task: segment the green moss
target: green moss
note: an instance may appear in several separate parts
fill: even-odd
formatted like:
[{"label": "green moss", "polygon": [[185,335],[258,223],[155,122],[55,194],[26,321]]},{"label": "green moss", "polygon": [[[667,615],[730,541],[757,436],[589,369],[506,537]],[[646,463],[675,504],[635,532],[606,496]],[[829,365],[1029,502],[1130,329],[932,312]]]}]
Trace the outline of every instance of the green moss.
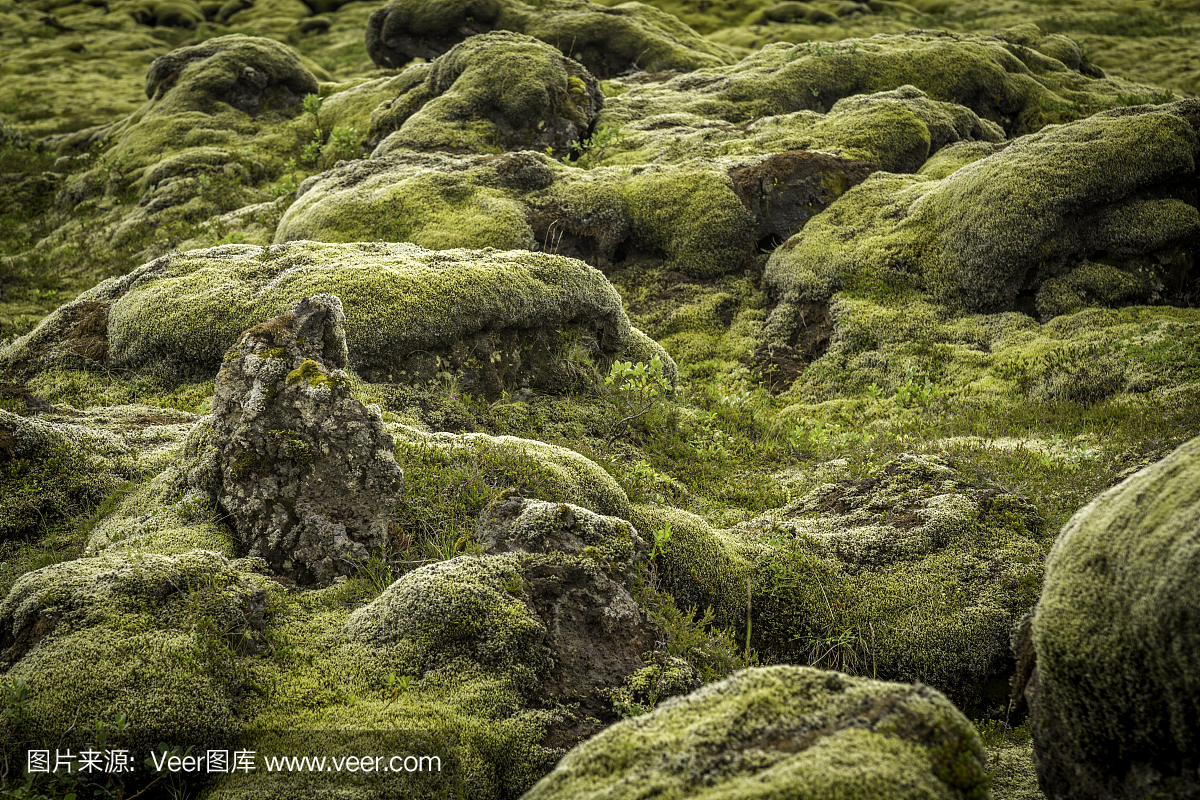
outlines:
[{"label": "green moss", "polygon": [[766,797],[799,789],[801,797],[987,797],[983,750],[972,726],[943,696],[927,688],[883,683],[800,667],[779,666],[743,671],[645,715],[616,724],[571,752],[526,796],[533,800],[573,797],[636,785],[636,796],[669,798]]},{"label": "green moss", "polygon": [[[247,631],[249,611],[261,591],[259,580],[238,570],[217,554],[198,550],[172,557],[153,555],[98,556],[51,566],[21,577],[0,607],[6,628],[14,632],[16,645],[5,654],[12,661],[8,677],[25,679],[31,700],[20,730],[34,742],[50,740],[81,745],[97,722],[109,722],[122,713],[130,722],[129,739],[132,747],[147,748],[164,741],[201,747],[208,743],[233,743],[239,726],[235,706],[240,682],[237,660],[224,636]],[[39,617],[50,625],[36,625]]]},{"label": "green moss", "polygon": [[125,497],[111,512],[97,520],[90,532],[86,547],[90,553],[153,553],[166,556],[173,556],[199,549],[218,553],[232,559],[235,553],[232,531],[218,519],[219,511],[211,502],[197,496],[180,497],[176,490],[181,478],[177,470],[169,468]]},{"label": "green moss", "polygon": [[[595,342],[600,359],[625,347],[631,330],[615,291],[599,272],[577,261],[544,254],[479,252],[433,253],[408,245],[298,243],[269,249],[234,246],[180,255],[147,265],[131,276],[106,282],[76,302],[109,299],[108,366],[152,370],[170,381],[192,373],[210,377],[243,330],[287,311],[302,298],[327,291],[340,297],[347,310],[347,335],[354,368],[367,378],[423,383],[462,369],[472,353],[496,352],[496,358],[480,365],[485,379],[498,384],[503,377],[553,386],[561,369],[558,330],[576,331],[577,337]],[[4,353],[7,359],[22,360],[46,350],[74,311],[69,307]]]},{"label": "green moss", "polygon": [[309,359],[288,374],[286,381],[289,385],[304,381],[311,388],[317,389],[322,388],[335,392],[350,385],[350,379],[344,375],[326,372],[317,362]]},{"label": "green moss", "polygon": [[378,156],[404,148],[430,150],[450,148],[457,151],[494,152],[498,149],[546,151],[560,157],[571,152],[572,145],[584,136],[594,120],[602,99],[595,79],[580,66],[564,58],[556,49],[533,38],[503,30],[468,38],[438,59],[425,73],[425,79],[377,109],[370,122],[373,136],[387,136],[373,155]]},{"label": "green moss", "polygon": [[1159,254],[1164,257],[1147,265],[1159,281],[1170,282],[1180,263],[1190,263],[1189,246],[1200,226],[1196,208],[1178,200],[1141,200],[1137,195],[1177,175],[1195,172],[1196,135],[1184,118],[1191,106],[1186,104],[1107,113],[1022,138],[1002,151],[938,179],[878,174],[871,176],[776,251],[767,267],[765,282],[781,297],[820,302],[841,287],[879,297],[898,296],[915,289],[940,302],[954,302],[979,310],[1011,307],[1019,291],[1069,269],[1085,258],[1107,255],[1122,259]]},{"label": "green moss", "polygon": [[1042,703],[1061,723],[1082,756],[1095,763],[1126,762],[1193,752],[1199,741],[1197,697],[1194,692],[1197,632],[1190,585],[1198,567],[1196,537],[1200,498],[1196,477],[1200,464],[1200,440],[1191,440],[1163,460],[1114,487],[1080,510],[1065,526],[1047,560],[1045,585],[1032,623]]},{"label": "green moss", "polygon": [[85,512],[102,501],[112,489],[140,472],[134,463],[128,446],[113,436],[94,432],[80,425],[58,423],[54,424],[0,410],[0,533],[5,540],[32,536],[50,523]]},{"label": "green moss", "polygon": [[[367,49],[379,66],[399,67],[415,56],[441,52],[463,35],[457,31],[463,27],[476,33],[494,29],[521,32],[554,46],[599,77],[610,77],[636,67],[652,71],[686,69],[729,63],[734,55],[730,49],[706,40],[671,15],[644,3],[624,3],[613,10],[584,0],[542,0],[533,6],[517,0],[495,0],[478,7],[468,2],[429,2],[412,0],[390,4],[372,19],[367,33]],[[423,44],[406,43],[399,32],[419,31]]]},{"label": "green moss", "polygon": [[1049,123],[1076,119],[1102,109],[1121,105],[1118,94],[1151,89],[1112,79],[1094,79],[1030,48],[1014,46],[997,37],[922,31],[845,40],[832,44],[768,44],[736,65],[705,70],[702,81],[686,75],[663,83],[636,87],[609,102],[600,124],[657,114],[688,112],[737,124],[803,110],[823,110],[852,95],[893,90],[909,84],[937,101],[957,103],[1013,134],[1027,133]]}]

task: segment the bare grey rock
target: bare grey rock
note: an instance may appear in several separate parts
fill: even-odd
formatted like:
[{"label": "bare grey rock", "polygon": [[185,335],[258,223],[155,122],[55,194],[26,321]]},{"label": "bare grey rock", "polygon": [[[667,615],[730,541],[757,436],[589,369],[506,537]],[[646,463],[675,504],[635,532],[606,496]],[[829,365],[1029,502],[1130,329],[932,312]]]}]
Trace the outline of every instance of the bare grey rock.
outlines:
[{"label": "bare grey rock", "polygon": [[217,496],[221,507],[231,516],[239,552],[264,558],[272,568],[304,584],[327,585],[337,575],[350,574],[386,541],[387,517],[402,491],[402,471],[394,461],[392,437],[386,432],[378,408],[366,407],[350,396],[343,309],[337,297],[320,295],[302,300],[293,311],[249,329],[229,352],[217,378],[211,424],[198,426],[185,447],[188,481],[193,490]]}]

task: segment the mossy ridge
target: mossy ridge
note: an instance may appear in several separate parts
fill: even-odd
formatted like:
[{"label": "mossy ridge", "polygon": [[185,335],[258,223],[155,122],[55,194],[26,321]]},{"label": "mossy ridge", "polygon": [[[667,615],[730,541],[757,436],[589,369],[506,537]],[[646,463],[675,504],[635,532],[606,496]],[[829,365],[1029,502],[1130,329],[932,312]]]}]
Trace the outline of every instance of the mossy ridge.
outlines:
[{"label": "mossy ridge", "polygon": [[[619,723],[572,751],[526,796],[533,800],[584,796],[589,793],[619,791],[635,797],[767,797],[784,788],[803,797],[868,796],[982,798],[987,796],[983,751],[973,727],[943,696],[927,688],[895,685],[802,667],[780,666],[742,671],[681,698],[672,699],[651,713]],[[684,770],[669,762],[683,756],[692,765]],[[866,716],[866,724],[848,724],[850,719]]]},{"label": "mossy ridge", "polygon": [[[1002,151],[970,163],[938,181],[924,176],[873,175],[775,252],[764,279],[778,297],[822,302],[841,287],[879,298],[917,290],[940,302],[959,303],[973,310],[1010,309],[1021,292],[1068,271],[1090,256],[1111,259],[1143,284],[1139,302],[1188,300],[1188,268],[1195,256],[1190,245],[1200,227],[1200,212],[1175,187],[1177,177],[1196,171],[1197,135],[1185,118],[1194,113],[1195,100],[1107,112],[1019,139]],[[1130,168],[1129,153],[1145,154],[1135,162],[1146,166]],[[1146,193],[1164,195],[1162,200],[1139,199]],[[1118,303],[1129,294],[1118,290],[1111,299]],[[1088,220],[1077,228],[1074,218]],[[1062,304],[1045,303],[1050,310]]]},{"label": "mossy ridge", "polygon": [[434,58],[468,37],[496,29],[527,34],[561,50],[563,54],[583,64],[592,73],[603,79],[638,67],[653,71],[696,68],[732,62],[734,51],[705,39],[672,16],[650,5],[634,2],[612,9],[584,0],[539,0],[531,5],[517,0],[492,0],[482,3],[464,1],[432,3],[427,0],[395,0],[373,14],[367,28],[367,49],[377,66],[398,68],[415,57]]},{"label": "mossy ridge", "polygon": [[731,159],[723,157],[750,157],[793,150],[814,150],[871,163],[875,168],[893,172],[913,172],[941,148],[957,142],[1004,142],[1004,132],[993,122],[981,119],[966,106],[933,100],[915,86],[903,85],[892,90],[851,96],[807,110],[764,115],[737,125],[709,115],[707,109],[661,113],[630,100],[630,109],[623,106],[625,94],[610,103],[602,113],[596,127],[620,130],[619,139],[595,154],[588,152],[579,161],[588,165],[675,163],[697,158]]},{"label": "mossy ridge", "polygon": [[811,47],[771,44],[733,66],[700,70],[662,83],[634,87],[607,102],[600,124],[612,124],[653,115],[686,112],[738,124],[770,116],[806,110],[823,110],[849,95],[893,90],[911,84],[934,100],[961,104],[984,119],[997,123],[1011,136],[1040,129],[1047,123],[1073,120],[1121,104],[1118,94],[1152,94],[1157,90],[1113,78],[1092,78],[1028,47],[1017,46],[996,37],[923,31],[897,35],[882,35],[824,45],[819,53]]},{"label": "mossy ridge", "polygon": [[[169,257],[150,263],[130,275],[102,283],[5,351],[7,364],[28,368],[71,355],[55,355],[56,342],[79,303],[104,304],[108,319],[106,367],[157,371],[164,380],[212,376],[223,354],[248,326],[283,313],[303,297],[329,291],[343,298],[349,312],[348,337],[358,373],[370,379],[436,382],[442,374],[477,375],[481,393],[497,392],[501,380],[551,385],[563,380],[561,331],[571,332],[599,363],[626,348],[631,332],[617,294],[598,271],[563,257],[523,252],[429,252],[411,245],[291,243],[267,249],[233,245]],[[180,296],[195,297],[195,303],[179,304]],[[230,294],[240,284],[241,294]]]}]

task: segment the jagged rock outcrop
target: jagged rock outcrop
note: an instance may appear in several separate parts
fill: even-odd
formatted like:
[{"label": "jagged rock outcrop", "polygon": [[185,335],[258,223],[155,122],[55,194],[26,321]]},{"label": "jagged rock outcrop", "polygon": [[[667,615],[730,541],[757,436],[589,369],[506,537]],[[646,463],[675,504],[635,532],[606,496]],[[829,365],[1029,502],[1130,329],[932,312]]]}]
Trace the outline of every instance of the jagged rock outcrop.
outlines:
[{"label": "jagged rock outcrop", "polygon": [[886,797],[901,800],[932,798],[981,800],[988,796],[985,753],[972,725],[944,696],[928,687],[892,684],[804,667],[776,666],[741,671],[728,678],[666,702],[648,714],[620,722],[577,747],[526,795],[527,800],[555,800],[591,796],[651,796],[672,800],[736,797]]},{"label": "jagged rock outcrop", "polygon": [[352,574],[387,542],[387,518],[402,490],[403,473],[393,458],[393,438],[386,432],[377,407],[367,408],[350,396],[343,309],[339,300],[327,294],[303,299],[292,312],[249,329],[229,352],[217,378],[211,422],[205,421],[189,438],[186,455],[194,460],[188,471],[188,482],[195,490],[215,495],[231,519],[239,552],[265,559],[275,571],[303,584],[327,585],[338,575]]},{"label": "jagged rock outcrop", "polygon": [[1018,665],[1014,700],[1027,703],[1040,787],[1051,800],[1174,798],[1196,797],[1200,790],[1200,691],[1200,613],[1197,609],[1197,576],[1200,572],[1200,439],[1193,439],[1160,461],[1135,474],[1088,504],[1065,525],[1047,559],[1044,587],[1036,607],[1015,630],[1013,643]]}]

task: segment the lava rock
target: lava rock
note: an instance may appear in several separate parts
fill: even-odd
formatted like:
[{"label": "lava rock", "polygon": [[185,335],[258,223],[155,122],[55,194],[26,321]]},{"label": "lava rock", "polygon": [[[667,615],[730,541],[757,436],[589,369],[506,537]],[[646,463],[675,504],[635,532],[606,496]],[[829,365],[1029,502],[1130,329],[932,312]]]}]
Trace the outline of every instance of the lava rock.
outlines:
[{"label": "lava rock", "polygon": [[231,518],[239,551],[264,558],[273,568],[303,584],[328,585],[336,575],[350,574],[386,541],[387,517],[402,492],[402,471],[393,458],[393,439],[385,430],[378,407],[366,407],[350,396],[343,309],[336,296],[319,295],[302,300],[292,312],[251,328],[229,352],[217,378],[211,425],[198,434],[205,442],[191,448],[198,457],[188,476],[194,486],[215,493]]}]

